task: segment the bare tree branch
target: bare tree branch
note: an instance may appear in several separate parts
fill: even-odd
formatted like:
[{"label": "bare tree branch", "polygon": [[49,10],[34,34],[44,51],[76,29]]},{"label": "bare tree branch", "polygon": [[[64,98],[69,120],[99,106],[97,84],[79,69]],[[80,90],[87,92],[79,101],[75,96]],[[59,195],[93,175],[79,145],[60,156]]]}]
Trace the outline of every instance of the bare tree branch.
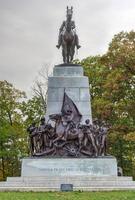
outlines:
[{"label": "bare tree branch", "polygon": [[44,64],[44,65],[40,70],[38,73],[38,75],[34,82],[32,89],[33,92],[35,96],[38,96],[41,100],[43,107],[44,111],[46,112],[47,95],[48,85],[48,78],[51,73],[51,69],[52,69],[49,64]]}]

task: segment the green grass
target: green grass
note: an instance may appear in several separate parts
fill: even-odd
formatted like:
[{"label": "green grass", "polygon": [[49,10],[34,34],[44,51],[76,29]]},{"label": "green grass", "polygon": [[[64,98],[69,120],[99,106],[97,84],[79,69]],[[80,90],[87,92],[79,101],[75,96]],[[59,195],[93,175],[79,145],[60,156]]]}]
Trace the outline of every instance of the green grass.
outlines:
[{"label": "green grass", "polygon": [[0,192],[0,200],[135,200],[135,191],[115,191],[113,192]]}]

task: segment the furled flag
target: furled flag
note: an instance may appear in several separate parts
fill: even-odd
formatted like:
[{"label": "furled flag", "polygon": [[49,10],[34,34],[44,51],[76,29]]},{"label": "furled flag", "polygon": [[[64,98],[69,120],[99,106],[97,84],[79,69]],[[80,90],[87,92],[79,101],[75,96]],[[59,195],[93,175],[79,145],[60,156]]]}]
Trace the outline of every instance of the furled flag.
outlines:
[{"label": "furled flag", "polygon": [[82,116],[74,102],[70,99],[66,93],[67,92],[64,92],[63,103],[61,110],[61,111],[64,121],[72,121],[76,124],[78,124],[81,120]]}]

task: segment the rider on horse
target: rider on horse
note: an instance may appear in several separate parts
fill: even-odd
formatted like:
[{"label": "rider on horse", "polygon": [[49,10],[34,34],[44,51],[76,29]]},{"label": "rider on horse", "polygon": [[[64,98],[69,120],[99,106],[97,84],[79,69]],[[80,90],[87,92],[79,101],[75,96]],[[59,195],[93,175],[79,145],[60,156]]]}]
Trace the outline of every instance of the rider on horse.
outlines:
[{"label": "rider on horse", "polygon": [[62,35],[65,30],[67,30],[68,27],[66,26],[69,26],[69,30],[70,28],[73,33],[74,33],[75,37],[75,44],[78,50],[81,46],[79,45],[79,41],[78,36],[75,31],[75,22],[72,20],[73,8],[72,6],[70,10],[67,6],[67,14],[66,16],[67,18],[65,22],[64,20],[59,30],[59,33],[58,44],[55,46],[59,49],[62,44]]}]

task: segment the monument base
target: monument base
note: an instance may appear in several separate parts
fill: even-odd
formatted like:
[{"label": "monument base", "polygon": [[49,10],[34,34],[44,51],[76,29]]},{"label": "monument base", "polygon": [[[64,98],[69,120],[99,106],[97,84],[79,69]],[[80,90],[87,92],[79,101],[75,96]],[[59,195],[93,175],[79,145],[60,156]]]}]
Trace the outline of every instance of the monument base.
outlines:
[{"label": "monument base", "polygon": [[87,176],[117,176],[117,162],[115,157],[99,157],[97,158],[27,158],[22,160],[22,168],[21,175],[22,177],[27,176],[37,177],[38,176]]},{"label": "monument base", "polygon": [[117,177],[117,163],[115,157],[105,157],[101,158],[96,158],[39,158],[26,158],[22,160],[22,168],[21,177],[8,177],[6,182],[0,182],[0,191],[57,191],[66,190],[70,188],[74,191],[80,190],[83,191],[101,191],[124,190],[135,190],[135,183],[132,179],[132,177]]}]

